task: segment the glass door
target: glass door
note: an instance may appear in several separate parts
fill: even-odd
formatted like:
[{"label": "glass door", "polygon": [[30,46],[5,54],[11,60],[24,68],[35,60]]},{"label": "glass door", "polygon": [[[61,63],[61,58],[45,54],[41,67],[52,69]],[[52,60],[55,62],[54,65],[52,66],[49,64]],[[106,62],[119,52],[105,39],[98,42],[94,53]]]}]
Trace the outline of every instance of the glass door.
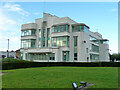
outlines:
[{"label": "glass door", "polygon": [[69,61],[69,51],[63,51],[63,61]]}]

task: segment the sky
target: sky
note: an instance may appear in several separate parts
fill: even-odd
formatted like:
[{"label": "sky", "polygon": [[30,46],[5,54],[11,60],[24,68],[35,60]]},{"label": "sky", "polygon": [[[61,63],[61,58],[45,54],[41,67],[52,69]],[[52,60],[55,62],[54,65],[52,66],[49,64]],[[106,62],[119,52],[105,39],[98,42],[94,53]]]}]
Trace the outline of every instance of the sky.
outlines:
[{"label": "sky", "polygon": [[26,23],[35,22],[35,19],[40,18],[43,16],[43,12],[49,13],[53,15],[55,15],[59,17],[63,17],[67,16],[79,23],[84,23],[89,26],[91,31],[95,32],[99,32],[104,37],[102,38],[109,39],[109,43],[110,53],[117,53],[118,51],[118,3],[116,2],[1,2],[0,5],[0,51],[6,51],[8,46],[7,45],[7,39],[11,40],[10,41],[10,50],[16,50],[20,48],[20,43],[21,29],[21,25]]}]

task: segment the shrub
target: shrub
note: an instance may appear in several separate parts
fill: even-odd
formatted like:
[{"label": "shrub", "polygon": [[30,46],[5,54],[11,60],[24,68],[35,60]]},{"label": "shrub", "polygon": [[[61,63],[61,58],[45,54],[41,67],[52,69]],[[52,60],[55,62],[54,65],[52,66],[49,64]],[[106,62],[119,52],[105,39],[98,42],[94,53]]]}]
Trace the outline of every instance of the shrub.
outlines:
[{"label": "shrub", "polygon": [[2,58],[2,63],[7,62],[32,62],[34,61],[30,61],[19,59],[8,58],[4,58],[3,60]]},{"label": "shrub", "polygon": [[3,59],[2,62],[2,70],[14,69],[23,68],[38,67],[42,67],[57,66],[69,66],[84,67],[119,67],[120,66],[120,62],[35,62],[22,60],[14,59]]}]

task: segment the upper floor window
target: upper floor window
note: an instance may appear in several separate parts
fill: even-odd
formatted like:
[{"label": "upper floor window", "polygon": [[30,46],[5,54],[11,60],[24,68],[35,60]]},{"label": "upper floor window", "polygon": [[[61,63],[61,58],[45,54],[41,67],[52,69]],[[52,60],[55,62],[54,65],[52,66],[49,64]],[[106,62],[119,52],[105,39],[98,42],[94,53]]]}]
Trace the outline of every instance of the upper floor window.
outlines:
[{"label": "upper floor window", "polygon": [[95,52],[99,52],[99,46],[93,45],[95,44],[90,44],[90,51]]},{"label": "upper floor window", "polygon": [[69,37],[68,36],[64,36],[62,37],[53,37],[52,40],[52,46],[56,47],[59,46],[69,46]]},{"label": "upper floor window", "polygon": [[83,31],[89,33],[89,28],[83,25],[73,25],[72,28],[72,32],[78,32]]},{"label": "upper floor window", "polygon": [[89,36],[90,40],[91,41],[95,43],[99,43],[99,39],[98,41],[95,37],[92,36]]},{"label": "upper floor window", "polygon": [[102,39],[104,40],[100,40],[100,44],[108,44],[110,42],[106,39]]},{"label": "upper floor window", "polygon": [[35,48],[35,40],[31,39],[26,39],[28,40],[24,39],[26,40],[21,40],[21,48]]},{"label": "upper floor window", "polygon": [[52,27],[52,32],[62,32],[66,31],[69,32],[69,25],[67,24],[65,25],[56,25]]},{"label": "upper floor window", "polygon": [[22,36],[35,35],[36,34],[36,30],[22,30],[21,32],[21,36]]}]

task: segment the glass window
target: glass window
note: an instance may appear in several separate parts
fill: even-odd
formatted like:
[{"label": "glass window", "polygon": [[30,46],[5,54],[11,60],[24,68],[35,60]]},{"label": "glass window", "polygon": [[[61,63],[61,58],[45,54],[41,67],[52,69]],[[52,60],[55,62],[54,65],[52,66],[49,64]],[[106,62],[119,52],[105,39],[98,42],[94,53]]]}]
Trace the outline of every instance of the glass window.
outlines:
[{"label": "glass window", "polygon": [[108,40],[100,40],[100,44],[108,44]]},{"label": "glass window", "polygon": [[89,28],[88,27],[84,26],[84,32],[89,33]]},{"label": "glass window", "polygon": [[22,36],[35,35],[36,34],[36,30],[22,30],[21,32],[21,36]]},{"label": "glass window", "polygon": [[39,29],[39,35],[38,33],[39,37],[38,46],[40,49],[41,45],[41,29]]},{"label": "glass window", "polygon": [[63,54],[63,61],[69,61],[69,51],[64,51],[62,52]]},{"label": "glass window", "polygon": [[67,25],[57,25],[52,27],[52,32],[60,32],[69,31],[69,25],[65,24]]},{"label": "glass window", "polygon": [[86,48],[86,53],[88,53],[88,48]]},{"label": "glass window", "polygon": [[78,25],[76,26],[72,26],[72,32],[79,32],[80,30],[80,26]]},{"label": "glass window", "polygon": [[98,40],[94,37],[93,36],[89,36],[90,40],[91,41],[98,44],[99,42],[99,40]]},{"label": "glass window", "polygon": [[47,28],[47,47],[51,46],[50,45],[50,28]]},{"label": "glass window", "polygon": [[79,37],[75,36],[73,37],[74,39],[74,60],[77,60],[77,38]]},{"label": "glass window", "polygon": [[42,37],[41,41],[42,45],[41,47],[45,47],[45,34],[47,33],[45,33],[47,22],[45,21],[43,21],[42,26],[42,34],[41,32],[42,36]]},{"label": "glass window", "polygon": [[90,60],[99,60],[99,55],[97,54],[90,54]]},{"label": "glass window", "polygon": [[67,36],[63,36],[65,37],[53,37],[52,40],[52,46],[69,46],[69,37]]},{"label": "glass window", "polygon": [[81,30],[84,30],[84,26],[82,24],[81,26]]},{"label": "glass window", "polygon": [[90,51],[95,52],[99,52],[99,46],[93,45],[95,44],[90,44]]},{"label": "glass window", "polygon": [[34,48],[35,46],[35,40],[28,39],[26,40],[21,40],[21,48]]}]

